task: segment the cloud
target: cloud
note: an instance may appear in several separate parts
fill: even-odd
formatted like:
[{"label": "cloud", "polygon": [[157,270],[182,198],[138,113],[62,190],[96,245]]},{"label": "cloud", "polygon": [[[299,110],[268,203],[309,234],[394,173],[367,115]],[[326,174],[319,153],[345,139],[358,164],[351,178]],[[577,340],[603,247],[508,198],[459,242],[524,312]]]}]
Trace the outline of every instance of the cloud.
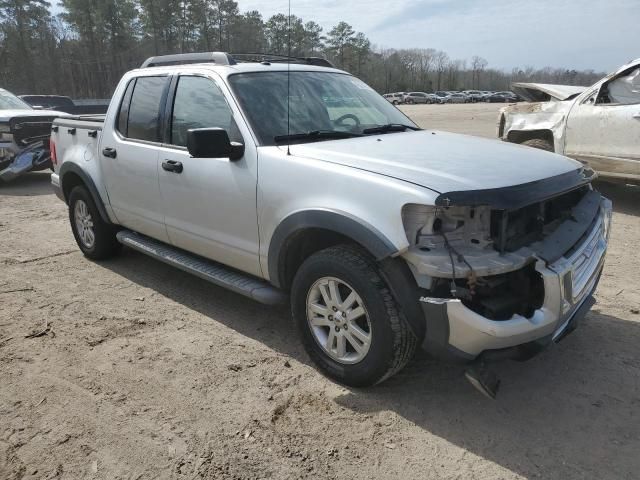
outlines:
[{"label": "cloud", "polygon": [[413,2],[409,5],[401,9],[395,8],[393,13],[388,10],[390,14],[384,20],[374,27],[374,30],[383,30],[397,27],[401,27],[408,22],[412,22],[417,20],[432,19],[436,17],[450,17],[459,12],[466,12],[478,8],[478,2],[473,0],[457,0],[453,2],[446,0],[424,0]]},{"label": "cloud", "polygon": [[385,45],[394,47],[427,46],[443,50],[456,58],[466,58],[478,54],[488,59],[491,66],[506,68],[525,65],[610,70],[640,54],[640,31],[637,27],[637,20],[640,16],[640,2],[633,0],[594,1],[587,5],[581,0],[545,0],[529,1],[481,0],[471,3],[464,0],[454,2],[424,1],[399,10],[397,14],[385,20],[372,29],[371,37],[394,39]]}]

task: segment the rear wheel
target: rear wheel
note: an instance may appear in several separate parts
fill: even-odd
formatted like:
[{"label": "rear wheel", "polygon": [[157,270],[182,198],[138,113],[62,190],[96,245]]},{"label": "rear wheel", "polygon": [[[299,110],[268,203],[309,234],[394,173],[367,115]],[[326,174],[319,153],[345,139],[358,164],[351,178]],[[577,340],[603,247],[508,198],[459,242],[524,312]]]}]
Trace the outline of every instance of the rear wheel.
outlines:
[{"label": "rear wheel", "polygon": [[555,151],[554,150],[552,143],[545,139],[537,138],[529,139],[522,142],[521,141],[521,145],[524,145],[535,148],[551,152]]},{"label": "rear wheel", "polygon": [[85,256],[94,260],[102,260],[113,256],[120,250],[121,245],[116,238],[116,229],[104,221],[100,215],[93,199],[84,186],[76,186],[69,196],[69,218],[74,236],[79,247]]},{"label": "rear wheel", "polygon": [[295,277],[291,294],[293,315],[306,350],[319,369],[332,379],[349,386],[364,387],[379,383],[401,370],[412,357],[416,349],[417,341],[380,274],[375,260],[360,248],[344,245],[326,249],[309,257],[300,268]]}]

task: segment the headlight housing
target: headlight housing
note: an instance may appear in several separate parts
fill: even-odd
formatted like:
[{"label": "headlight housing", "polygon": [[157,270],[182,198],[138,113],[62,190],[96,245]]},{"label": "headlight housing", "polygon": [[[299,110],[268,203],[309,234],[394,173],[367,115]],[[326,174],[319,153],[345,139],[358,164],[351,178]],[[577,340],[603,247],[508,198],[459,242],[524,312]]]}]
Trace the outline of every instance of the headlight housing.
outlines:
[{"label": "headlight housing", "polygon": [[11,128],[9,123],[1,122],[0,123],[0,134],[3,133],[9,133],[11,132]]},{"label": "headlight housing", "polygon": [[493,244],[490,233],[491,211],[490,207],[451,207],[447,208],[413,204],[408,204],[403,207],[402,213],[403,223],[409,243],[424,251],[443,248],[446,238],[449,243],[461,247],[485,248]]}]

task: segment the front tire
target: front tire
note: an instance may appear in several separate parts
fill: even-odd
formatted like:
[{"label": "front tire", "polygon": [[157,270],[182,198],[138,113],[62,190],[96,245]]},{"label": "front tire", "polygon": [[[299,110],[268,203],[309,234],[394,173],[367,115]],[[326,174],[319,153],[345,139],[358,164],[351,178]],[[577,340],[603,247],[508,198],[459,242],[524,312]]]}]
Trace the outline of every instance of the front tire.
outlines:
[{"label": "front tire", "polygon": [[551,152],[555,151],[554,150],[552,143],[545,139],[535,138],[536,139],[531,139],[521,142],[521,145],[523,145]]},{"label": "front tire", "polygon": [[408,325],[381,275],[374,259],[360,248],[343,244],[323,250],[309,257],[299,269],[294,279],[291,295],[292,311],[305,349],[320,371],[340,383],[354,387],[366,387],[382,382],[402,369],[412,358],[416,350],[417,340]]},{"label": "front tire", "polygon": [[121,245],[116,238],[117,230],[102,219],[91,195],[84,186],[75,186],[69,196],[69,217],[73,234],[80,249],[85,256],[93,260],[103,260],[113,256],[119,252]]}]

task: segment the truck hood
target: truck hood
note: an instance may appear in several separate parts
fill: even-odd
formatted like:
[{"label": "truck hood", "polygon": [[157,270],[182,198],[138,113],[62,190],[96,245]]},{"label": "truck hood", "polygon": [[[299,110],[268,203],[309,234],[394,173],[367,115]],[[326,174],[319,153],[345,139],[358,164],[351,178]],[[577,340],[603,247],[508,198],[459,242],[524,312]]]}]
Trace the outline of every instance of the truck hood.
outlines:
[{"label": "truck hood", "polygon": [[502,188],[534,182],[581,169],[581,164],[566,157],[536,149],[499,141],[464,135],[437,131],[417,131],[377,135],[341,140],[295,145],[290,146],[292,155],[335,163],[376,173],[426,187],[438,193]]},{"label": "truck hood", "polygon": [[534,83],[512,83],[512,91],[527,101],[533,102],[550,101],[564,101],[585,91],[589,87]]},{"label": "truck hood", "polygon": [[20,109],[19,109],[9,109],[5,110],[0,110],[0,121],[7,121],[13,118],[18,117],[67,117],[71,116],[70,114],[63,112],[51,110]]}]

